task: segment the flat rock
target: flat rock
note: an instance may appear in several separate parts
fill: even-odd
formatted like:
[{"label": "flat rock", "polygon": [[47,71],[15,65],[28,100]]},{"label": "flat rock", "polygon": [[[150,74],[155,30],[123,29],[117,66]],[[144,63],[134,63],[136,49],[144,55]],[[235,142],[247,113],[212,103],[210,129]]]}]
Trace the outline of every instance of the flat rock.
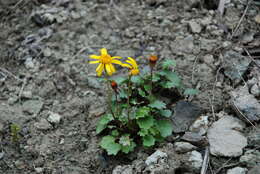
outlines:
[{"label": "flat rock", "polygon": [[40,121],[35,123],[34,126],[39,130],[47,130],[52,128],[51,124],[45,119],[41,118],[43,119],[40,119]]},{"label": "flat rock", "polygon": [[188,130],[191,125],[199,116],[202,111],[202,109],[195,105],[189,102],[183,101],[179,101],[174,108],[174,113],[171,119],[172,119],[174,129],[173,132],[176,133],[184,132]]},{"label": "flat rock", "polygon": [[189,152],[193,150],[197,149],[197,147],[187,142],[176,142],[175,144],[174,142],[174,147],[176,152],[180,153],[184,153]]},{"label": "flat rock", "polygon": [[256,166],[254,167],[250,170],[249,171],[247,174],[259,174],[260,172],[260,166]]},{"label": "flat rock", "polygon": [[242,130],[245,126],[243,122],[236,118],[229,116],[224,116],[214,123],[212,125],[209,129],[208,132],[207,136],[209,141],[210,147],[210,153],[213,155],[218,156],[233,157],[237,157],[243,154],[243,148],[247,146],[247,138],[238,131],[238,130]]},{"label": "flat rock", "polygon": [[189,28],[191,29],[192,33],[200,33],[202,29],[201,25],[198,23],[194,21],[191,21],[187,24],[189,24]]},{"label": "flat rock", "polygon": [[24,102],[22,108],[23,106],[23,111],[27,113],[36,115],[40,112],[42,108],[44,103],[40,100],[29,100]]},{"label": "flat rock", "polygon": [[49,112],[49,115],[47,119],[50,123],[57,124],[59,124],[61,120],[61,116],[59,114],[51,112]]},{"label": "flat rock", "polygon": [[238,167],[234,167],[236,168],[229,169],[227,172],[227,174],[246,174],[248,170],[249,169]]},{"label": "flat rock", "polygon": [[232,50],[231,51],[227,51],[224,55],[224,61],[225,61],[223,65],[224,70],[224,74],[229,78],[236,84],[240,82],[242,79],[243,74],[246,72],[251,61],[251,60],[243,56],[239,53]]},{"label": "flat rock", "polygon": [[203,135],[206,134],[209,124],[208,116],[200,116],[200,117],[196,119],[194,123],[191,125],[189,129],[191,132],[195,132],[199,134],[199,135]]},{"label": "flat rock", "polygon": [[156,151],[146,159],[145,163],[148,167],[150,165],[159,163],[163,161],[167,158],[167,154],[166,153],[159,150]]},{"label": "flat rock", "polygon": [[196,171],[199,171],[202,165],[203,160],[202,157],[201,153],[200,153],[197,151],[194,151],[186,153],[191,157],[188,158],[188,162],[189,162],[191,166],[190,167]]},{"label": "flat rock", "polygon": [[250,150],[252,149],[248,150],[243,154],[245,155],[241,156],[239,161],[241,162],[239,163],[246,165],[248,167],[250,167],[259,166],[260,162],[260,151],[256,150]]},{"label": "flat rock", "polygon": [[[252,122],[260,120],[260,104],[258,100],[252,95],[248,92],[248,89],[244,87],[245,88],[240,88],[239,90],[235,91],[233,91],[230,93],[231,97],[230,103],[235,112],[236,111],[239,116],[247,122],[248,122],[248,120]],[[244,117],[245,117],[247,118],[245,119]]]},{"label": "flat rock", "polygon": [[181,141],[182,140],[189,142],[194,145],[199,146],[206,146],[208,143],[205,137],[200,135],[200,134],[192,132],[185,132],[185,134],[181,137]]},{"label": "flat rock", "polygon": [[27,120],[30,118],[28,117],[26,117],[22,111],[22,107],[21,109],[20,105],[10,105],[4,102],[1,102],[0,105],[0,121],[3,123],[9,121],[7,122],[12,122],[16,124],[21,125]]},{"label": "flat rock", "polygon": [[131,165],[126,165],[122,166],[121,165],[117,166],[113,169],[112,174],[132,174],[133,173],[133,169]]}]

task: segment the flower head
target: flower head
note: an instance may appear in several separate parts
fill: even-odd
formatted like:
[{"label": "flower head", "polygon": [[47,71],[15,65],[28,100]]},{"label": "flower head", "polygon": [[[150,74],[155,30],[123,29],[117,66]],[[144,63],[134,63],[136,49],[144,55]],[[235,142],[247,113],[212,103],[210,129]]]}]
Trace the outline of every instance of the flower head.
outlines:
[{"label": "flower head", "polygon": [[119,59],[122,57],[117,56],[111,57],[108,53],[106,48],[103,48],[100,50],[101,54],[100,56],[96,55],[90,55],[91,60],[92,59],[96,59],[98,60],[88,62],[91,64],[94,64],[99,63],[98,67],[96,69],[97,75],[100,76],[101,76],[104,69],[107,73],[107,74],[111,76],[116,70],[113,64],[123,65],[122,64],[122,62],[115,59]]},{"label": "flower head", "polygon": [[159,58],[155,55],[151,55],[149,58],[149,63],[151,67],[154,67],[155,66],[158,59]]},{"label": "flower head", "polygon": [[130,75],[138,75],[139,73],[139,71],[138,66],[136,62],[133,58],[129,57],[127,58],[129,59],[125,61],[130,64],[122,64],[123,67],[126,67],[130,69]]}]

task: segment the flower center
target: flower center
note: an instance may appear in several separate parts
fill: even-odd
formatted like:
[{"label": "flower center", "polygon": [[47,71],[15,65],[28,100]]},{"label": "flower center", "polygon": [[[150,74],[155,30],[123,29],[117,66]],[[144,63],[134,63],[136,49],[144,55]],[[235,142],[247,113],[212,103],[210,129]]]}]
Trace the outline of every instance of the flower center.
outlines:
[{"label": "flower center", "polygon": [[101,63],[106,64],[110,64],[112,60],[111,56],[109,55],[102,55],[100,61],[101,59]]},{"label": "flower center", "polygon": [[131,75],[138,75],[139,74],[139,70],[137,69],[133,69],[130,71]]}]

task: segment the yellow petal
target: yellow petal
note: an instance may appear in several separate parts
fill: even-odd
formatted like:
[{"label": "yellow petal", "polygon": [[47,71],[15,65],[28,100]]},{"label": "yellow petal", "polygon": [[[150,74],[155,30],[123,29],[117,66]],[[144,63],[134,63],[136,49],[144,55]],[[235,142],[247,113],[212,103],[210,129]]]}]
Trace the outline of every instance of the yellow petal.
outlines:
[{"label": "yellow petal", "polygon": [[123,64],[120,66],[126,67],[131,69],[133,67],[131,65],[127,64]]},{"label": "yellow petal", "polygon": [[119,59],[123,58],[119,56],[116,56],[112,57],[112,59]]},{"label": "yellow petal", "polygon": [[116,71],[115,67],[111,64],[110,63],[110,68],[112,72],[112,73],[116,72]]},{"label": "yellow petal", "polygon": [[88,56],[92,59],[100,59],[100,56],[94,55],[93,55]]},{"label": "yellow petal", "polygon": [[112,60],[111,63],[118,64],[118,65],[122,65],[122,62],[118,60]]},{"label": "yellow petal", "polygon": [[105,64],[105,67],[106,71],[110,77],[112,74],[112,70],[110,68],[110,64]]},{"label": "yellow petal", "polygon": [[102,73],[104,68],[104,64],[99,64],[99,65],[96,69],[97,75],[100,76],[101,76]]},{"label": "yellow petal", "polygon": [[99,59],[98,61],[90,61],[89,64],[93,64],[100,63]]},{"label": "yellow petal", "polygon": [[106,48],[103,48],[99,51],[101,51],[101,55],[107,55],[108,53]]},{"label": "yellow petal", "polygon": [[130,64],[132,64],[134,68],[138,68],[138,66],[136,62],[133,58],[129,57],[128,58],[132,63]]}]

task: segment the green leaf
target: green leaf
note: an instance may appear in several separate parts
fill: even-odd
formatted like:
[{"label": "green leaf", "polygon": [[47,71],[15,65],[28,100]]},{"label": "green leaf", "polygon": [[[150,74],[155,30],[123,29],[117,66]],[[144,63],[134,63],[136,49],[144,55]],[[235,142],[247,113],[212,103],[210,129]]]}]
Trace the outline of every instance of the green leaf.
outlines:
[{"label": "green leaf", "polygon": [[191,88],[187,88],[186,90],[185,88],[184,95],[194,95],[198,94],[199,91],[196,89]]},{"label": "green leaf", "polygon": [[136,148],[136,143],[132,141],[131,140],[131,145],[129,146],[122,146],[121,149],[122,152],[127,154],[128,153],[134,150],[135,146]]},{"label": "green leaf", "polygon": [[175,67],[176,65],[176,61],[171,59],[166,59],[162,64],[162,68],[165,69],[172,68],[170,67]]},{"label": "green leaf", "polygon": [[131,82],[136,84],[140,84],[139,85],[144,83],[143,79],[139,76],[132,76],[131,78]]},{"label": "green leaf", "polygon": [[152,81],[155,82],[159,81],[161,79],[159,74],[158,73],[154,73],[156,74],[153,74]]},{"label": "green leaf", "polygon": [[156,135],[160,132],[154,127],[152,127],[149,129],[149,133],[155,136]]},{"label": "green leaf", "polygon": [[145,92],[146,91],[141,90],[143,89],[138,88],[138,94],[143,97],[146,97],[147,96]]},{"label": "green leaf", "polygon": [[143,136],[145,136],[149,133],[147,129],[141,129],[138,133],[138,135]]},{"label": "green leaf", "polygon": [[166,104],[163,102],[159,100],[155,100],[155,101],[149,104],[148,106],[152,108],[161,109],[166,108]]},{"label": "green leaf", "polygon": [[107,126],[108,123],[113,120],[113,118],[112,114],[107,114],[102,116],[97,124],[96,131],[97,134],[101,133]]},{"label": "green leaf", "polygon": [[141,129],[148,129],[153,126],[154,122],[154,120],[152,116],[146,116],[148,117],[141,118],[137,120],[137,123]]},{"label": "green leaf", "polygon": [[115,137],[119,136],[119,134],[118,130],[113,130],[111,133],[111,135]]},{"label": "green leaf", "polygon": [[181,84],[181,80],[178,75],[174,72],[169,72],[166,76],[166,77],[169,81],[170,80],[172,86],[173,84],[173,87],[179,87]]},{"label": "green leaf", "polygon": [[144,90],[145,88],[146,92],[150,93],[151,89],[152,89],[150,85],[144,85]]},{"label": "green leaf", "polygon": [[150,113],[150,108],[145,106],[143,107],[138,108],[138,110],[136,112],[136,119],[142,118],[148,116]]},{"label": "green leaf", "polygon": [[127,79],[123,77],[119,76],[117,77],[112,77],[111,79],[115,81],[118,85],[120,85],[126,81]]},{"label": "green leaf", "polygon": [[121,99],[125,98],[125,100],[128,96],[125,90],[123,89],[121,90],[119,90],[119,98],[123,98]]},{"label": "green leaf", "polygon": [[145,136],[141,139],[143,139],[143,145],[147,147],[153,146],[155,143],[155,138],[153,136],[149,135],[148,135],[146,136]]},{"label": "green leaf", "polygon": [[157,128],[159,131],[162,137],[166,137],[171,135],[172,133],[173,128],[171,122],[167,120],[158,120],[157,123]]},{"label": "green leaf", "polygon": [[165,117],[170,117],[172,115],[172,111],[170,110],[161,110],[159,111],[160,115],[161,115]]},{"label": "green leaf", "polygon": [[108,155],[116,155],[121,149],[121,145],[117,143],[115,143],[115,138],[113,136],[107,135],[109,136],[104,136],[101,141],[100,143],[101,147],[107,151]]}]

